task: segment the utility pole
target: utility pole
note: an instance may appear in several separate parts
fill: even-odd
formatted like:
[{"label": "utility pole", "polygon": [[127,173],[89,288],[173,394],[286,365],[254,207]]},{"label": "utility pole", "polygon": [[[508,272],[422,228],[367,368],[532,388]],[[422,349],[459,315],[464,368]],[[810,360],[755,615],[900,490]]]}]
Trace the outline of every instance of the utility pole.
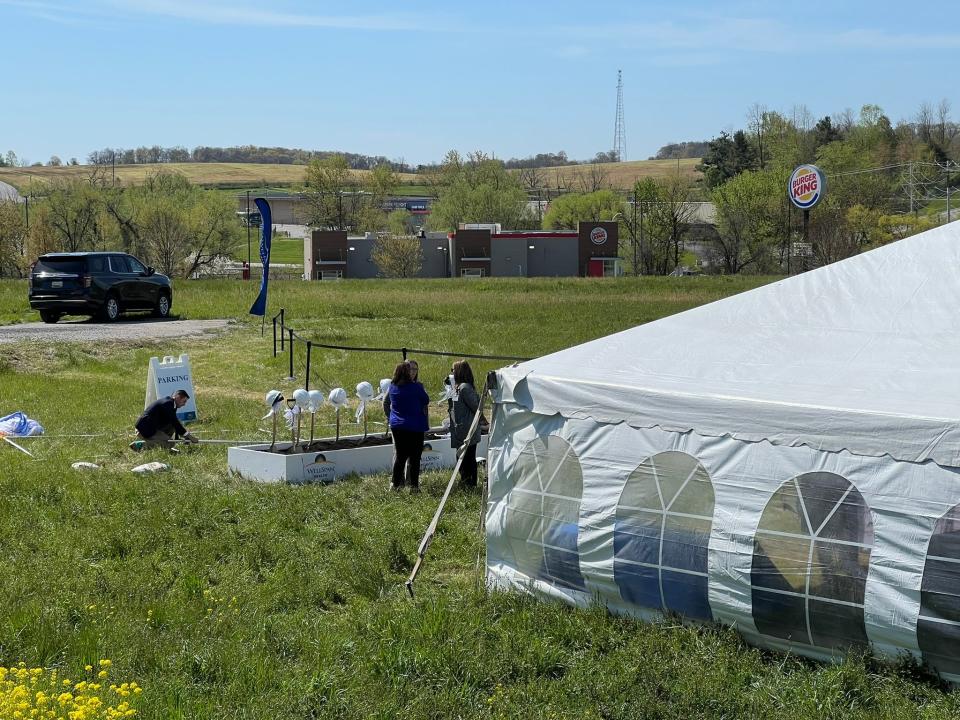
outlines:
[{"label": "utility pole", "polygon": [[30,226],[29,219],[29,195],[24,197],[25,203],[25,212],[26,228],[28,231]]},{"label": "utility pole", "polygon": [[947,223],[951,223],[951,216],[950,193],[951,192],[950,185],[950,162],[948,159],[946,162],[946,201],[947,219]]},{"label": "utility pole", "polygon": [[909,209],[910,213],[913,214],[914,212],[914,167],[913,162],[909,162],[909,185],[910,193],[909,204],[910,202]]},{"label": "utility pole", "polygon": [[637,196],[636,185],[633,192],[633,223],[632,227],[633,245],[633,254],[634,256],[633,261],[634,275],[638,276],[642,273],[639,266],[641,253],[639,251],[637,235]]},{"label": "utility pole", "polygon": [[643,201],[640,201],[639,231],[639,238],[641,261],[641,266],[645,265],[644,248],[644,234],[643,211],[644,210]]}]

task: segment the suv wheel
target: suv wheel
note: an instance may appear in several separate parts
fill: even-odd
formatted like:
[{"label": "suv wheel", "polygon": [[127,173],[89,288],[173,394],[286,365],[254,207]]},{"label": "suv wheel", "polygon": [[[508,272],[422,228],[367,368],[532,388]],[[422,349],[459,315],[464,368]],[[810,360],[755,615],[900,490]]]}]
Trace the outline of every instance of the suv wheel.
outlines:
[{"label": "suv wheel", "polygon": [[43,322],[49,324],[54,324],[58,321],[61,316],[61,314],[55,311],[47,310],[41,310],[40,315]]},{"label": "suv wheel", "polygon": [[118,319],[120,312],[120,306],[118,298],[114,294],[110,293],[107,297],[102,310],[102,317],[108,322],[112,322]]},{"label": "suv wheel", "polygon": [[171,305],[170,297],[166,292],[162,292],[159,296],[153,312],[155,317],[164,318],[170,317],[169,316]]}]

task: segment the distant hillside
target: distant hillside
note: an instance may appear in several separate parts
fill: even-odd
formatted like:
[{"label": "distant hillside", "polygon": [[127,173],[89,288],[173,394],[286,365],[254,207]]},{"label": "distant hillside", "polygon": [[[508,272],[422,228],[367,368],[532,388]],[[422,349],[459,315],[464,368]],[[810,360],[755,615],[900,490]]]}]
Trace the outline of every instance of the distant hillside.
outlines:
[{"label": "distant hillside", "polygon": [[[115,169],[117,182],[124,184],[138,184],[149,175],[161,171],[182,173],[195,184],[211,187],[268,187],[298,185],[304,182],[306,166],[284,164],[224,163],[160,163],[152,164],[118,165]],[[583,189],[583,183],[590,184],[590,179],[598,174],[602,176],[604,187],[629,189],[638,178],[667,176],[678,170],[677,160],[647,160],[618,163],[575,165],[537,169],[538,176],[543,187],[560,187],[575,191]],[[111,178],[113,171],[109,165],[101,166],[80,165],[55,167],[0,167],[0,181],[7,182],[22,191],[33,181],[47,182],[59,178],[87,178],[96,170]],[[700,177],[695,168],[700,159],[680,159],[679,172],[692,180]],[[416,184],[423,179],[415,174],[399,174],[403,184]],[[355,175],[363,176],[370,171],[354,170]]]},{"label": "distant hillside", "polygon": [[[195,184],[212,187],[285,186],[304,183],[306,165],[237,163],[159,163],[152,164],[118,165],[115,169],[117,182],[125,184],[137,184],[143,181],[147,176],[161,171],[182,173]],[[30,182],[54,180],[60,178],[88,178],[95,169],[111,179],[113,171],[109,165],[101,166],[80,165],[55,167],[0,167],[0,180],[15,186],[22,191]],[[416,180],[417,176],[410,174],[400,174],[401,181],[407,183]],[[356,170],[355,174],[361,177],[370,171]]]},{"label": "distant hillside", "polygon": [[[593,178],[602,179],[602,186],[617,189],[631,189],[636,181],[648,177],[665,177],[678,172],[692,182],[702,176],[695,168],[700,162],[700,158],[690,158],[677,160],[648,160],[613,163],[571,165],[559,167],[540,168],[536,171],[543,187],[555,188],[559,185],[563,188],[573,191],[593,190]],[[514,170],[518,173],[531,172],[522,170]]]}]

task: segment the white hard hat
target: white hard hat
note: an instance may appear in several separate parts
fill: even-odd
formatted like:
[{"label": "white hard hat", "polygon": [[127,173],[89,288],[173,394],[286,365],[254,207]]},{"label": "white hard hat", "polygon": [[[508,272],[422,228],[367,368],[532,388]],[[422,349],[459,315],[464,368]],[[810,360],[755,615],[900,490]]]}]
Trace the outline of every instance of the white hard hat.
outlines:
[{"label": "white hard hat", "polygon": [[319,390],[312,390],[308,392],[309,404],[309,408],[311,412],[315,412],[324,404],[324,394]]},{"label": "white hard hat", "polygon": [[389,378],[384,378],[380,380],[379,385],[380,392],[385,395],[389,390],[391,383],[392,385],[392,380]]},{"label": "white hard hat", "polygon": [[309,403],[309,392],[305,389],[301,388],[294,391],[293,397],[297,405],[301,408],[306,408]]},{"label": "white hard hat", "polygon": [[356,385],[356,395],[363,400],[368,400],[372,399],[374,395],[373,386],[368,381],[364,381]]},{"label": "white hard hat", "polygon": [[269,407],[273,407],[277,403],[283,400],[283,396],[281,392],[277,390],[272,390],[266,393],[265,400],[265,404]]},{"label": "white hard hat", "polygon": [[331,404],[338,408],[346,405],[348,401],[348,397],[346,391],[342,388],[338,387],[330,391],[328,399]]}]

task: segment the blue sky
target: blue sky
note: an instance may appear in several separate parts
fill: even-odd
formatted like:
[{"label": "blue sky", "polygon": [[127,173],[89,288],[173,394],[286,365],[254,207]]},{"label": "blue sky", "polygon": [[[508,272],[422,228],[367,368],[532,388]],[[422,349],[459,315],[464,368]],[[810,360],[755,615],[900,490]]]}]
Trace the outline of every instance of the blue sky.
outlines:
[{"label": "blue sky", "polygon": [[483,150],[503,158],[564,150],[573,158],[584,159],[613,145],[617,69],[623,70],[627,159],[645,159],[667,142],[703,139],[743,126],[748,109],[756,103],[785,112],[802,103],[816,117],[878,103],[894,121],[913,117],[922,101],[954,100],[954,119],[960,117],[957,70],[960,41],[955,2],[820,1],[794,2],[539,2],[394,2],[334,3],[285,0],[255,3],[247,0],[0,0],[0,56],[6,67],[0,92],[0,153],[10,149],[31,162],[85,155],[102,147],[229,145],[249,144],[377,154],[414,163],[439,160],[448,149]]}]

